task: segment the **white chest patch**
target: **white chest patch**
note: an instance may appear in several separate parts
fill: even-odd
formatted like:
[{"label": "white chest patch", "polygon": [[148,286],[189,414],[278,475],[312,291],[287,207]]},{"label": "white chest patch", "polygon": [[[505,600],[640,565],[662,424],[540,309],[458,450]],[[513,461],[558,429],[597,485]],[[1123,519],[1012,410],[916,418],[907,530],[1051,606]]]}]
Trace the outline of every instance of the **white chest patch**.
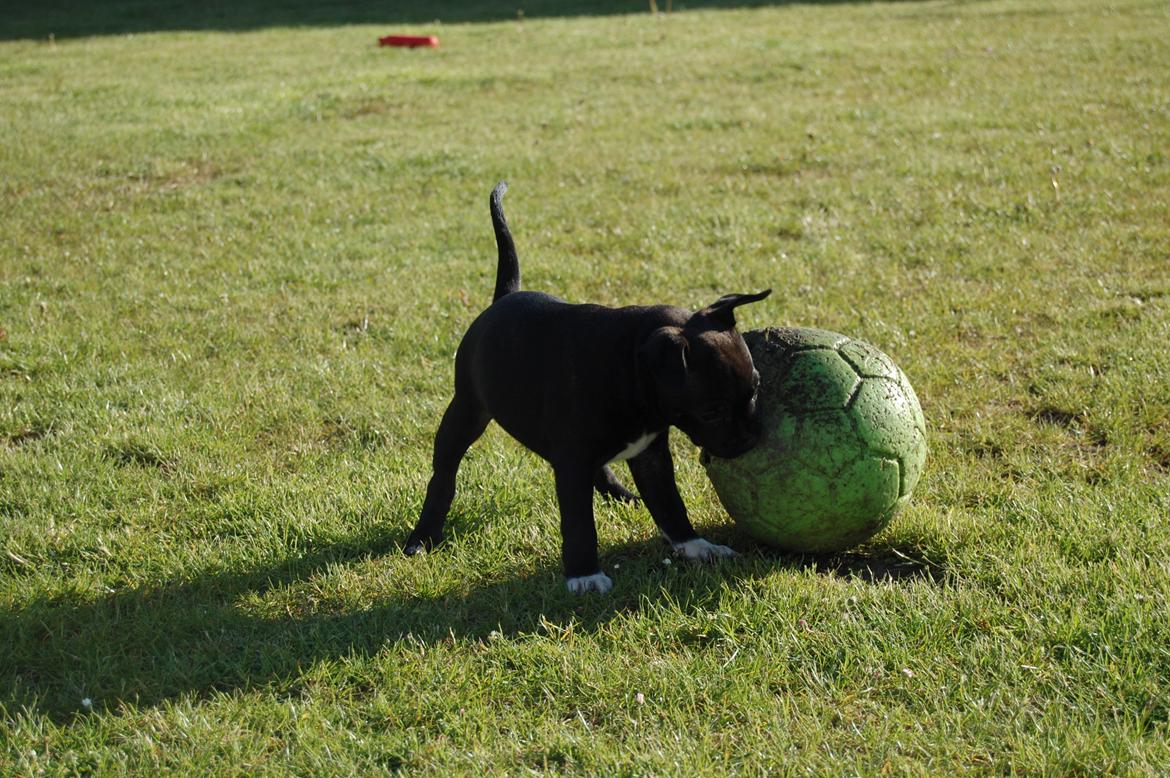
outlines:
[{"label": "white chest patch", "polygon": [[657,438],[660,433],[653,433],[647,432],[634,441],[630,442],[625,448],[609,461],[609,463],[626,460],[634,457],[641,453]]}]

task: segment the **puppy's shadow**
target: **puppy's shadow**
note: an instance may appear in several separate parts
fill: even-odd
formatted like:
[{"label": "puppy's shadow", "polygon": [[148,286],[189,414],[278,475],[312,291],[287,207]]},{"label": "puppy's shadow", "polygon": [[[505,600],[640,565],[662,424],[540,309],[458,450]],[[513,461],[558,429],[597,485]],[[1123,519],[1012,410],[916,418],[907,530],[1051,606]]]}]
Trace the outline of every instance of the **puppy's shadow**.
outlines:
[{"label": "puppy's shadow", "polygon": [[[474,641],[528,634],[571,621],[578,632],[594,631],[621,613],[635,613],[663,597],[690,611],[715,607],[730,581],[763,577],[779,569],[814,566],[819,572],[874,581],[936,580],[942,568],[915,549],[877,549],[866,554],[819,558],[778,555],[756,549],[720,565],[663,564],[669,549],[657,538],[603,550],[603,563],[616,581],[610,595],[572,596],[565,591],[559,568],[551,563],[523,575],[474,583],[462,589],[422,597],[395,593],[392,587],[372,605],[313,603],[299,594],[312,579],[334,575],[338,567],[377,563],[400,552],[396,539],[356,536],[340,543],[249,570],[214,572],[164,586],[123,591],[92,598],[70,595],[0,609],[0,707],[13,711],[25,707],[64,722],[82,713],[80,701],[89,697],[94,709],[117,709],[122,702],[151,706],[186,695],[254,688],[269,684],[294,685],[304,669],[322,660],[374,654],[400,639],[437,643],[454,638]],[[253,608],[272,596],[282,603],[280,616],[271,615],[273,608]],[[751,548],[742,537],[713,538]]]}]

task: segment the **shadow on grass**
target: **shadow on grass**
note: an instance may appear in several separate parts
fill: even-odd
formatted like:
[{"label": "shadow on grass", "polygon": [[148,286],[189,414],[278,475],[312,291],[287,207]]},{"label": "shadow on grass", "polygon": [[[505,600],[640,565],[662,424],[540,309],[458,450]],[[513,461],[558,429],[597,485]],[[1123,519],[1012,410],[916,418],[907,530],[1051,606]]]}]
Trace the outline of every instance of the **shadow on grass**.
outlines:
[{"label": "shadow on grass", "polygon": [[620,564],[614,591],[606,596],[575,597],[565,592],[559,570],[549,564],[535,572],[431,597],[391,596],[367,608],[328,610],[295,596],[282,616],[262,619],[239,604],[285,587],[295,588],[315,576],[334,574],[338,568],[401,551],[388,538],[356,537],[347,542],[249,571],[216,573],[166,587],[114,593],[94,600],[78,597],[36,601],[18,610],[0,610],[0,709],[12,714],[23,707],[64,723],[83,713],[81,699],[92,698],[94,710],[117,709],[122,702],[152,706],[188,693],[203,694],[295,682],[301,671],[320,661],[348,656],[373,655],[387,644],[407,638],[433,644],[450,639],[487,640],[497,631],[508,637],[539,631],[545,622],[575,621],[577,631],[593,631],[621,613],[636,612],[664,598],[691,612],[711,606],[730,581],[760,578],[778,569],[805,569],[872,582],[940,581],[946,570],[913,548],[887,548],[820,558],[779,555],[756,551],[715,566],[661,564],[667,549],[658,539],[603,550],[605,565]]},{"label": "shadow on grass", "polygon": [[[180,0],[50,0],[46,2],[15,1],[5,11],[4,25],[0,26],[0,39],[47,39],[50,35],[59,38],[173,31],[246,31],[274,27],[323,27],[353,25],[432,25],[439,23],[487,22],[545,17],[592,16],[649,13],[649,0],[518,0],[504,3],[497,0],[464,0],[439,4],[422,0],[403,0],[393,3],[372,3],[367,0],[338,0],[332,3],[315,0],[214,0],[196,3]],[[674,11],[714,8],[744,8],[787,5],[798,0],[674,0]],[[800,0],[805,3],[836,4],[857,0]],[[658,8],[666,9],[666,0],[658,0]]]}]

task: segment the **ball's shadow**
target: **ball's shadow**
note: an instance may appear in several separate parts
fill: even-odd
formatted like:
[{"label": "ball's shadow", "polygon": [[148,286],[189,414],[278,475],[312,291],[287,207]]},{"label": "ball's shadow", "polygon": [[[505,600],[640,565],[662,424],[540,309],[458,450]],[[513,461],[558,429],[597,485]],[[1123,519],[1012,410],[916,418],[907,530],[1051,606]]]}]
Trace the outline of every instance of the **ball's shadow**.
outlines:
[{"label": "ball's shadow", "polygon": [[799,555],[789,558],[795,564],[811,565],[818,573],[859,580],[869,583],[898,583],[918,580],[934,584],[941,583],[946,574],[946,566],[936,558],[927,558],[919,547],[879,546],[865,552],[845,552],[829,555]]}]

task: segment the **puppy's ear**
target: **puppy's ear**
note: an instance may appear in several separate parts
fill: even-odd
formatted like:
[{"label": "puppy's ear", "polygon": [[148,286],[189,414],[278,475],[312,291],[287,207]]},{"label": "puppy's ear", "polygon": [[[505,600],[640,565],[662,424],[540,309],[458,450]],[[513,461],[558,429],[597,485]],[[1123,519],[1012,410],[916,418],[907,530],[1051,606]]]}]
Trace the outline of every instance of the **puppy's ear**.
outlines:
[{"label": "puppy's ear", "polygon": [[696,313],[695,317],[703,317],[719,328],[729,329],[735,326],[734,309],[739,306],[759,301],[769,296],[772,290],[768,289],[754,294],[731,294],[725,295],[709,306]]},{"label": "puppy's ear", "polygon": [[648,369],[659,387],[671,391],[680,392],[685,389],[686,381],[689,344],[678,327],[664,327],[655,331],[642,345],[639,350],[639,358]]}]

